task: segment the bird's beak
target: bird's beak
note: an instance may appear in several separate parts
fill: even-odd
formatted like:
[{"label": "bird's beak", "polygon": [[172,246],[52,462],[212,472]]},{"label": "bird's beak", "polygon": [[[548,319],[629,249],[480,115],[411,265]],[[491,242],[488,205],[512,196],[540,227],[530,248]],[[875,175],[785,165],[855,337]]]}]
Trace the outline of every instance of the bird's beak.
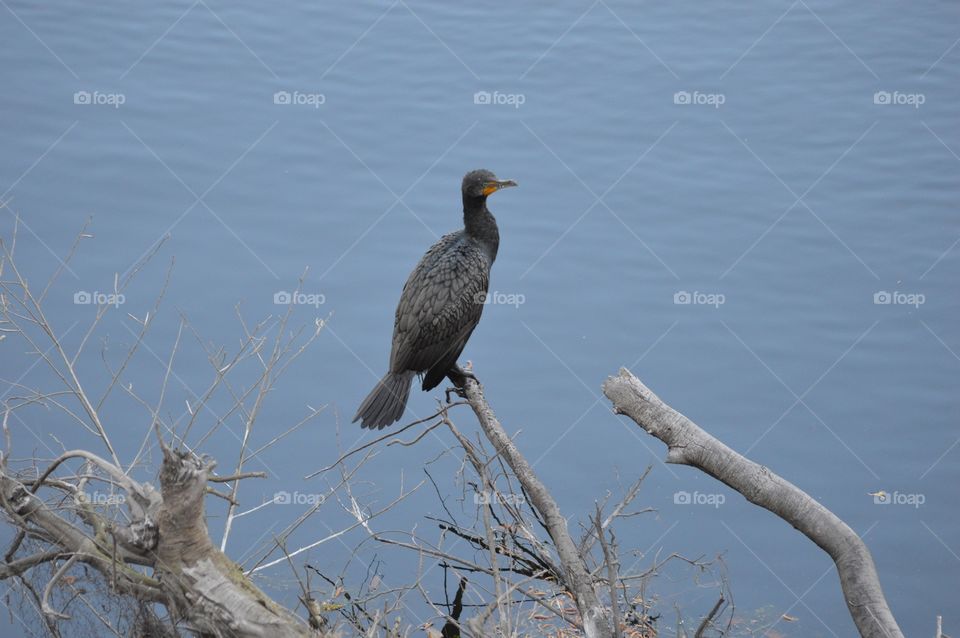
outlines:
[{"label": "bird's beak", "polygon": [[505,188],[519,186],[514,180],[494,180],[486,183],[482,192],[486,196],[487,196],[498,190]]}]

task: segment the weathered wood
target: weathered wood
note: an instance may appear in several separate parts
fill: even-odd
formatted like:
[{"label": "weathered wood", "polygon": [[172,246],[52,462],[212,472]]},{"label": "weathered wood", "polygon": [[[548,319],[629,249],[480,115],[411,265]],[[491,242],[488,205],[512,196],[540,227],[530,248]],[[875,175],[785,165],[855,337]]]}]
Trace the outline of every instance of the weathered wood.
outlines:
[{"label": "weathered wood", "polygon": [[557,551],[562,566],[564,583],[573,596],[582,620],[585,635],[589,638],[610,638],[612,634],[608,609],[601,605],[588,570],[569,533],[567,523],[553,497],[536,475],[529,463],[516,447],[496,417],[486,400],[481,386],[476,380],[468,378],[463,388],[464,393],[479,421],[484,432],[496,451],[507,462],[529,497],[532,505],[540,514]]},{"label": "weathered wood", "polygon": [[871,554],[859,536],[836,515],[796,486],[766,468],[737,453],[661,400],[627,369],[621,369],[618,376],[608,378],[603,385],[603,392],[612,403],[616,413],[628,416],[647,432],[668,445],[667,462],[688,465],[699,469],[736,490],[751,502],[770,511],[789,523],[829,554],[836,564],[845,601],[862,638],[902,638],[903,634],[897,624],[884,597]]},{"label": "weathered wood", "polygon": [[[140,516],[122,528],[102,519],[96,511],[85,507],[82,499],[77,502],[80,515],[96,532],[92,535],[57,514],[33,493],[38,485],[29,490],[20,480],[8,474],[0,463],[0,505],[21,529],[41,530],[53,550],[0,566],[0,579],[19,574],[38,564],[63,559],[68,561],[48,584],[48,590],[73,562],[82,562],[97,569],[118,594],[130,596],[143,603],[165,604],[173,619],[200,635],[221,638],[303,638],[320,636],[301,619],[263,594],[244,574],[242,570],[210,542],[206,524],[204,501],[211,466],[192,454],[164,449],[159,496],[151,486],[123,477],[130,510]],[[123,473],[105,459],[97,459],[99,466],[113,476]],[[130,564],[144,565],[155,570],[149,576],[131,568]],[[61,619],[67,617],[49,607],[43,613]],[[135,503],[133,495],[140,495]]]},{"label": "weathered wood", "polygon": [[258,589],[244,574],[243,570],[212,544],[207,530],[204,503],[210,467],[192,454],[165,449],[160,478],[164,506],[158,514],[159,531],[155,566],[168,598],[167,605],[175,617],[181,618],[199,633],[232,638],[306,637],[316,635],[304,622]]}]

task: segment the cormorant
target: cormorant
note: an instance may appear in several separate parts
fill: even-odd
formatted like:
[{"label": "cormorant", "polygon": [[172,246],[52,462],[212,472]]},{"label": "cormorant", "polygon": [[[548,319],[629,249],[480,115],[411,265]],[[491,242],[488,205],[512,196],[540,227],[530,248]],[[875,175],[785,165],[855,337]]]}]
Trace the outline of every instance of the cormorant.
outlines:
[{"label": "cormorant", "polygon": [[462,189],[464,228],[444,236],[427,251],[410,275],[403,289],[396,311],[389,370],[360,405],[352,421],[362,420],[362,427],[381,429],[401,419],[414,375],[422,375],[422,390],[427,391],[435,387],[446,377],[460,387],[471,374],[458,366],[457,360],[481,316],[488,287],[490,270],[498,252],[499,234],[495,219],[486,206],[487,197],[498,190],[518,185],[513,180],[500,180],[489,170],[473,170],[463,178]]}]

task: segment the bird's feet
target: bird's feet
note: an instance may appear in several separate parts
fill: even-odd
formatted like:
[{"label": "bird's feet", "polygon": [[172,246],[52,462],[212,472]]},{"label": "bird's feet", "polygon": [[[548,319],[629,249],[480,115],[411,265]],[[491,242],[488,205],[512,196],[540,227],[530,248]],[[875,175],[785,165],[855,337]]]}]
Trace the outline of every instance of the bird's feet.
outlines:
[{"label": "bird's feet", "polygon": [[470,369],[461,368],[458,364],[455,363],[446,374],[447,378],[459,389],[462,389],[465,385],[467,379],[471,379],[477,381],[476,377]]}]

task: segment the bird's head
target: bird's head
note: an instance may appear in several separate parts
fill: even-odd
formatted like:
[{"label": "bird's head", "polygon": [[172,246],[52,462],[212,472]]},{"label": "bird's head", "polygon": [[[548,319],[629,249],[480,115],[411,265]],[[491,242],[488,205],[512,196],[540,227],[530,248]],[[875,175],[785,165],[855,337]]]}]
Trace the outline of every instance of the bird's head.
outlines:
[{"label": "bird's head", "polygon": [[480,169],[467,173],[463,179],[462,186],[462,191],[464,199],[481,200],[500,189],[504,188],[517,186],[516,182],[512,180],[499,180],[490,170]]}]

